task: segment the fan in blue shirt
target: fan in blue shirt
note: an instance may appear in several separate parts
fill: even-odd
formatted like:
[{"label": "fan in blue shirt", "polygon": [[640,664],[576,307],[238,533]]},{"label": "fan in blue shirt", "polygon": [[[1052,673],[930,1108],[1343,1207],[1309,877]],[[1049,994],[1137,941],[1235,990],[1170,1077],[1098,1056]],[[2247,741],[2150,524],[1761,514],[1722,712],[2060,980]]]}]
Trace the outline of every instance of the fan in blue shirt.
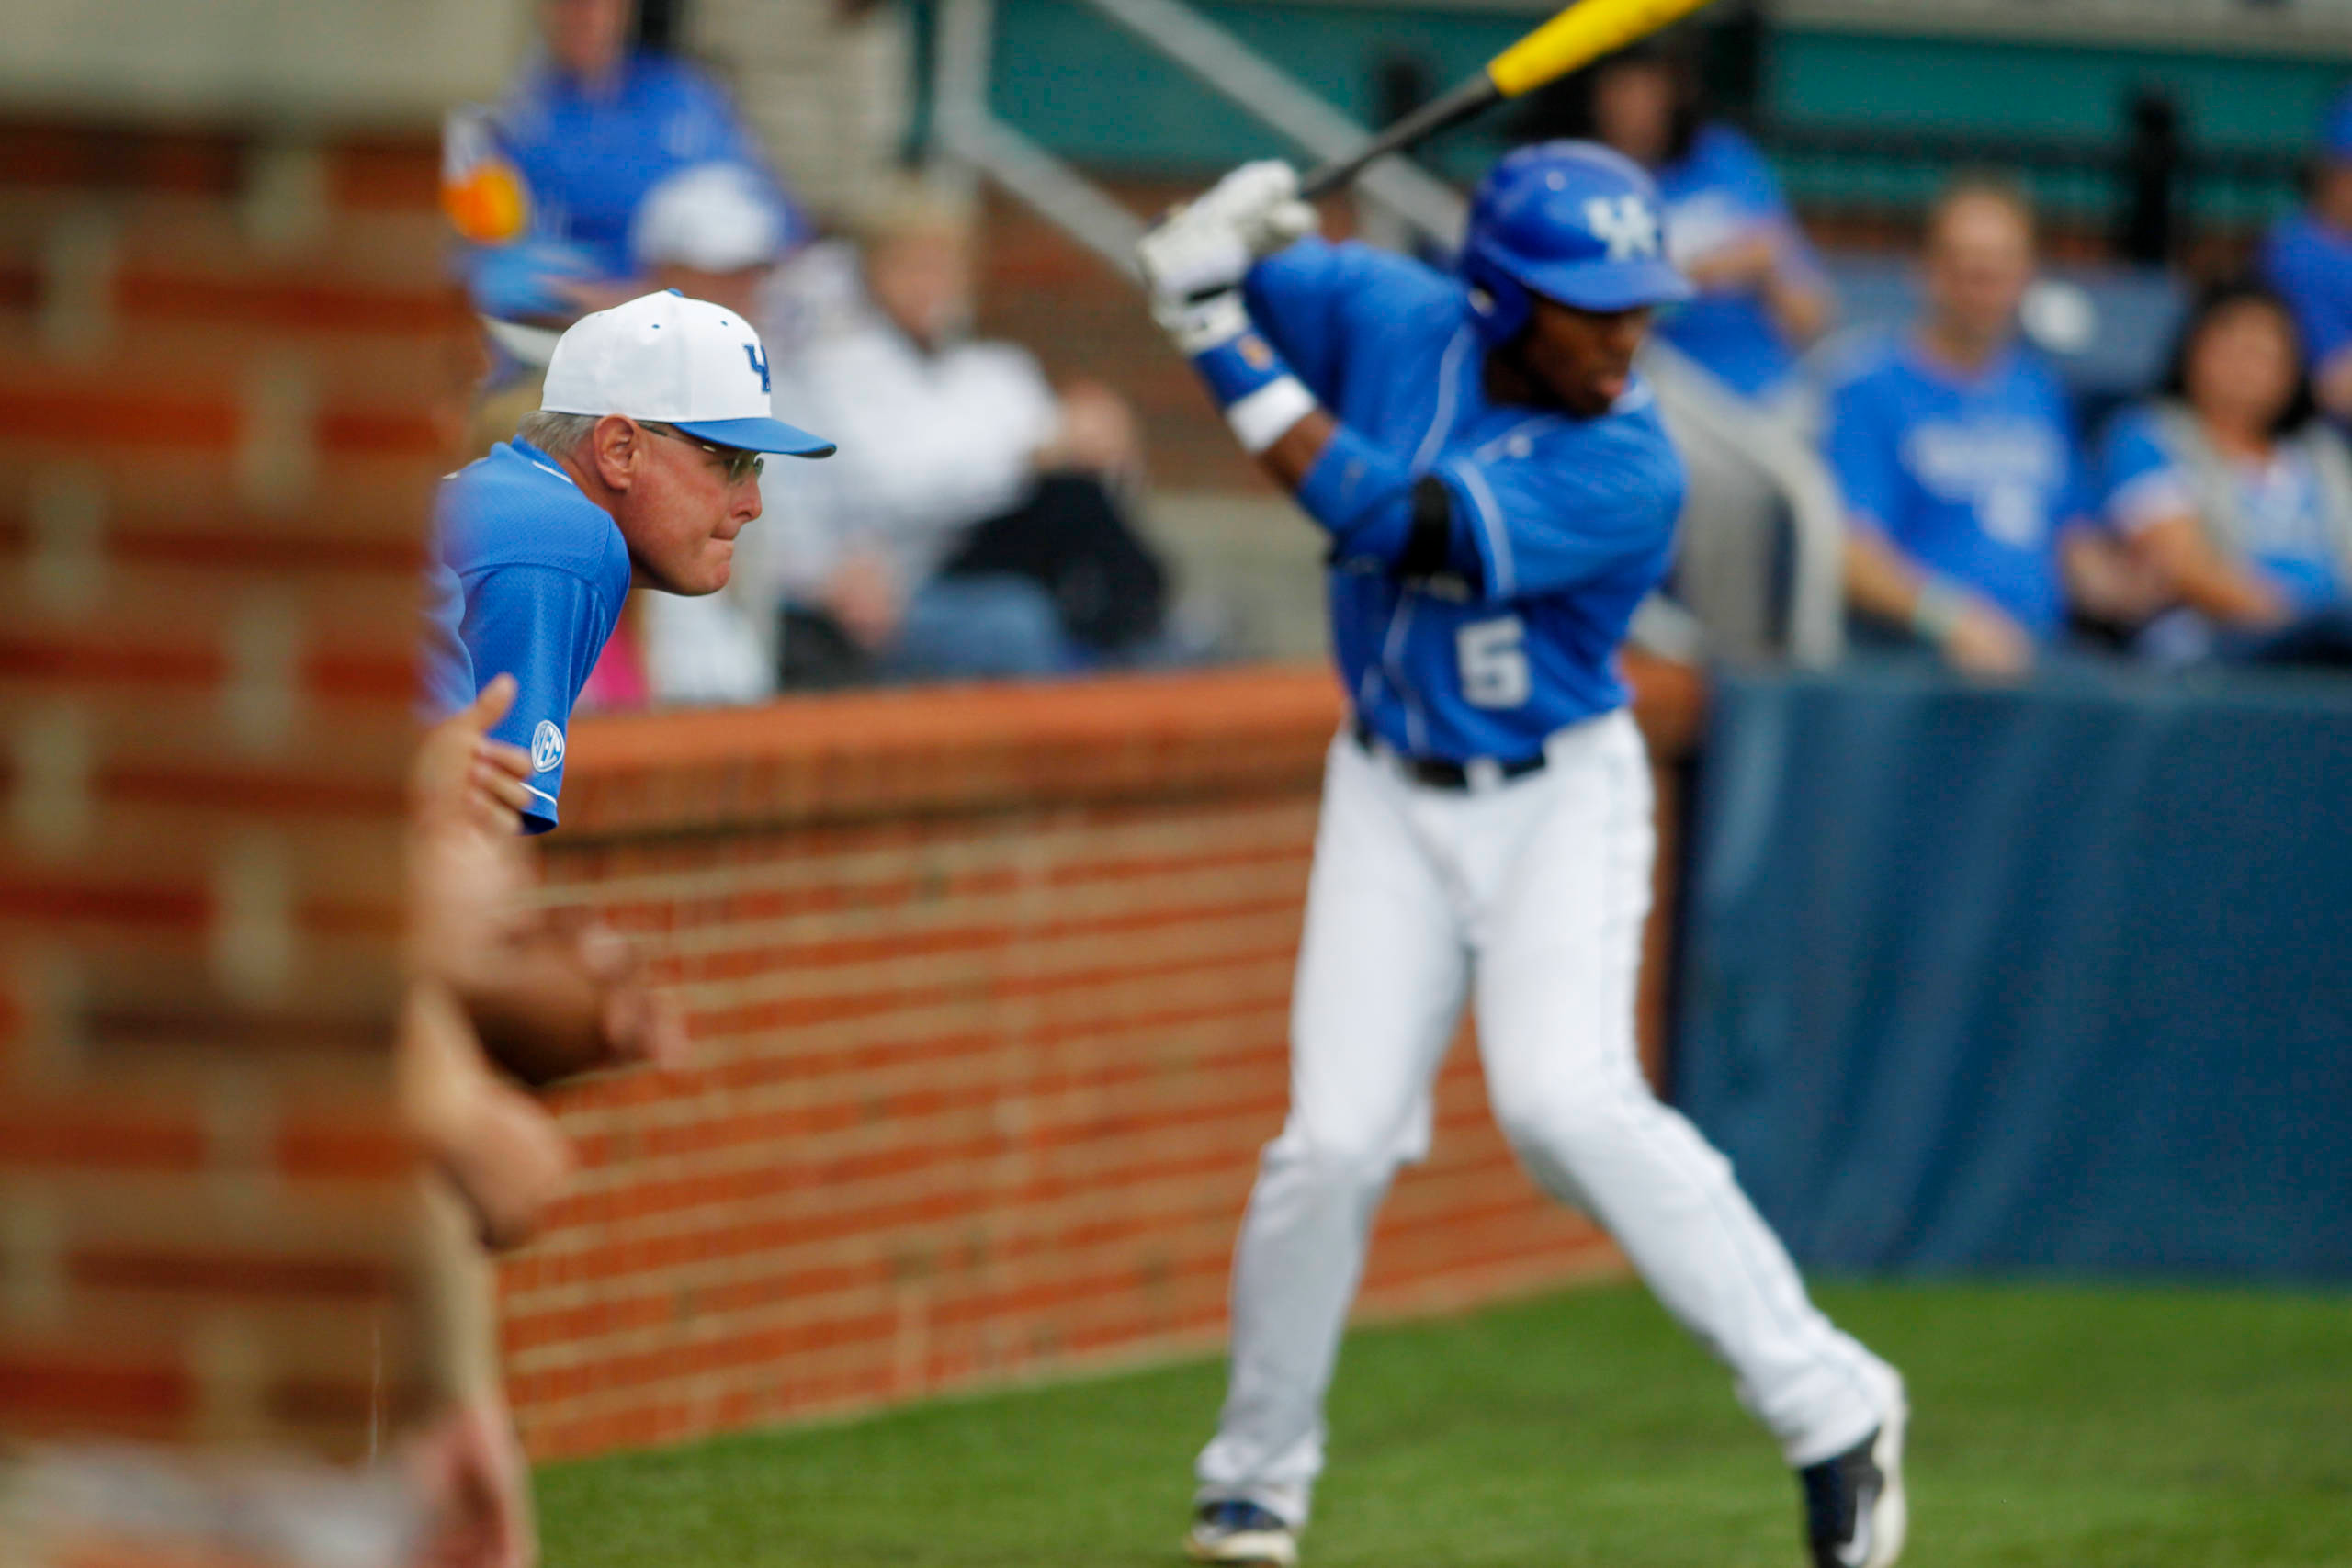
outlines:
[{"label": "fan in blue shirt", "polygon": [[1799,353],[1827,327],[1833,307],[1826,275],[1786,204],[1774,174],[1752,142],[1731,126],[1702,119],[1698,73],[1686,53],[1652,44],[1623,51],[1595,67],[1585,83],[1593,135],[1651,171],[1664,205],[1668,254],[1698,290],[1692,299],[1660,316],[1657,333],[1745,398],[1768,398],[1788,386]]},{"label": "fan in blue shirt", "polygon": [[1909,628],[1962,671],[1996,677],[2021,674],[2064,626],[2067,605],[2061,572],[2062,533],[2084,512],[2070,405],[2052,372],[2016,340],[2015,313],[2034,272],[2032,217],[2007,187],[1970,181],[1949,191],[1932,213],[1923,266],[1925,314],[1906,337],[1864,344],[1832,378],[1826,455],[1844,491],[1850,524],[1847,564],[1849,596],[1856,610],[1879,622]]},{"label": "fan in blue shirt", "polygon": [[[437,508],[438,594],[430,596],[425,683],[447,710],[450,695],[507,673],[518,682],[514,704],[490,734],[529,751],[535,805],[523,815],[528,831],[556,826],[571,706],[614,628],[633,581],[682,595],[711,594],[728,583],[736,535],[761,515],[760,452],[823,457],[832,446],[771,417],[767,358],[756,333],[730,310],[672,293],[657,293],[582,319],[562,336],[550,361],[542,409],[526,417],[517,436],[445,481]],[[454,615],[458,636],[454,651],[446,634]]]},{"label": "fan in blue shirt", "polygon": [[2352,91],[2348,91],[2331,107],[2323,128],[2321,155],[2307,209],[2281,224],[2267,238],[2260,263],[2266,279],[2292,305],[2302,335],[2318,401],[2338,422],[2352,426]]},{"label": "fan in blue shirt", "polygon": [[632,7],[622,0],[576,0],[547,8],[547,53],[526,70],[494,112],[465,111],[452,118],[445,156],[447,204],[469,246],[462,262],[477,310],[499,321],[565,320],[628,297],[647,269],[632,245],[632,226],[648,194],[672,175],[695,165],[735,165],[752,172],[774,206],[786,249],[808,236],[808,225],[770,173],[753,138],[722,89],[686,62],[629,48],[625,35]]}]

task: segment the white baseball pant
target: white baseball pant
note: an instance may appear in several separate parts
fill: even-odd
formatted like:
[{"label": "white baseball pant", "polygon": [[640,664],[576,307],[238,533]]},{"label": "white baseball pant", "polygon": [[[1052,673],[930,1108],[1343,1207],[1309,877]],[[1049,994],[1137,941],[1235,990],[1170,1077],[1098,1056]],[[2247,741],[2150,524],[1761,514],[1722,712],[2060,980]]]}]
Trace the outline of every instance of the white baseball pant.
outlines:
[{"label": "white baseball pant", "polygon": [[1669,1313],[1733,1371],[1740,1401],[1772,1432],[1791,1465],[1810,1464],[1854,1446],[1880,1423],[1900,1387],[1894,1372],[1811,1304],[1791,1259],[1737,1187],[1727,1161],[1646,1088],[1634,1041],[1635,987],[1655,844],[1645,745],[1622,710],[1557,732],[1541,772],[1455,793],[1419,785],[1343,734],[1330,753],[1293,1001],[1291,1109],[1283,1132],[1265,1148],[1238,1241],[1233,1274],[1230,1386],[1217,1434],[1198,1458],[1199,1502],[1244,1498],[1303,1526],[1324,1452],[1323,1403],[1375,1212],[1397,1165],[1426,1143],[1430,1086],[1466,997],[1475,998],[1478,1042],[1493,1111],[1519,1156],[1547,1191],[1587,1211],[1610,1231]]}]

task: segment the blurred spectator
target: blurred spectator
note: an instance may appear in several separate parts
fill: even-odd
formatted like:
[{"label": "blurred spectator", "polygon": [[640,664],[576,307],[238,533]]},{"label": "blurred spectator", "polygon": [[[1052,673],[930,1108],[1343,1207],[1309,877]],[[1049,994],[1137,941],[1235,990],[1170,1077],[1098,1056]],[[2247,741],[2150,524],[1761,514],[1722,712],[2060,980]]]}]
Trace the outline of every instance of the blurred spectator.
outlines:
[{"label": "blurred spectator", "polygon": [[2209,290],[2185,325],[2161,399],[2118,416],[2103,446],[2107,520],[2155,572],[2179,608],[2156,619],[2140,640],[2148,656],[2175,664],[2206,657],[2352,662],[2352,618],[2346,615],[2346,584],[2352,584],[2352,457],[2343,438],[2316,415],[2293,316],[2283,299],[2261,286],[2238,284]]},{"label": "blurred spectator", "polygon": [[672,174],[649,192],[632,225],[632,251],[651,285],[719,304],[757,325],[764,325],[764,286],[794,235],[794,228],[758,173],[741,164],[719,163],[698,164]]},{"label": "blurred spectator", "polygon": [[2306,209],[2273,231],[2261,254],[2264,274],[2293,309],[2311,363],[2313,387],[2319,404],[2338,422],[2352,426],[2352,91],[2347,91],[2334,104],[2324,124],[2318,166]]},{"label": "blurred spectator", "polygon": [[[775,331],[774,272],[792,234],[760,181],[739,164],[700,164],[670,176],[648,195],[637,219],[635,248],[651,284],[721,305],[757,326],[775,373],[786,377],[797,335]],[[772,694],[776,685],[772,574],[764,565],[775,556],[775,542],[757,530],[738,539],[738,569],[726,590],[704,597],[639,594],[607,650],[606,661],[627,658],[636,662],[635,700],[675,704],[750,703]],[[605,664],[601,660],[587,692],[603,707],[631,705],[621,681],[599,689]],[[799,525],[797,509],[780,514]]]},{"label": "blurred spectator", "polygon": [[2075,524],[2084,509],[2070,406],[2053,373],[2017,338],[2017,311],[2035,274],[2035,221],[2029,203],[2012,185],[1974,176],[1955,182],[1929,212],[1922,265],[1924,314],[1908,333],[1860,345],[1833,374],[1826,447],[1849,504],[1848,589],[1850,604],[1880,630],[1906,631],[1964,671],[1996,677],[2021,675],[2066,623],[2064,576],[2076,576],[2086,596],[2099,601],[2129,598],[2121,553]]},{"label": "blurred spectator", "polygon": [[477,309],[497,321],[559,324],[641,294],[645,263],[633,245],[640,205],[668,175],[700,164],[730,164],[758,184],[786,239],[803,234],[806,226],[776,182],[731,103],[713,81],[684,62],[637,50],[630,43],[636,0],[538,0],[543,51],[494,111],[464,111],[451,118],[445,148],[445,202],[461,235],[470,243],[465,269]]},{"label": "blurred spectator", "polygon": [[829,686],[866,680],[1047,675],[1135,655],[1159,634],[1164,575],[1125,522],[1126,500],[1141,484],[1141,451],[1135,419],[1116,395],[1091,382],[1053,389],[1030,353],[1012,344],[967,341],[972,310],[975,233],[967,212],[932,194],[907,191],[881,207],[865,225],[854,265],[838,254],[803,258],[821,303],[800,309],[807,344],[788,367],[792,414],[836,421],[842,453],[829,474],[790,476],[796,528],[774,541],[784,599],[781,660],[786,685]]},{"label": "blurred spectator", "polygon": [[1834,309],[1826,276],[1783,199],[1777,179],[1754,144],[1736,128],[1704,118],[1696,72],[1687,56],[1657,46],[1622,52],[1598,66],[1589,78],[1589,134],[1651,170],[1665,205],[1668,245],[1673,260],[1699,288],[1699,297],[1661,317],[1658,333],[1745,398],[1763,398],[1789,386],[1798,355],[1826,329]]}]

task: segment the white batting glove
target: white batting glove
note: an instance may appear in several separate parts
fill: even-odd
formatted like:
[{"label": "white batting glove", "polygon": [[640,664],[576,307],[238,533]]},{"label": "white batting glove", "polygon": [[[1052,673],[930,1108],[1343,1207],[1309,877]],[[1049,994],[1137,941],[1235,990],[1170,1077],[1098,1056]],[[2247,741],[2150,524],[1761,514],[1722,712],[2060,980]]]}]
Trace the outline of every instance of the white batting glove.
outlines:
[{"label": "white batting glove", "polygon": [[1318,220],[1314,209],[1297,197],[1297,175],[1285,162],[1266,159],[1234,169],[1194,201],[1177,209],[1147,234],[1138,246],[1138,261],[1158,303],[1191,301],[1237,287],[1256,260],[1313,231]]},{"label": "white batting glove", "polygon": [[1155,296],[1151,309],[1156,320],[1181,354],[1189,358],[1238,338],[1250,331],[1252,323],[1238,291],[1228,287],[1193,301],[1170,296]]}]

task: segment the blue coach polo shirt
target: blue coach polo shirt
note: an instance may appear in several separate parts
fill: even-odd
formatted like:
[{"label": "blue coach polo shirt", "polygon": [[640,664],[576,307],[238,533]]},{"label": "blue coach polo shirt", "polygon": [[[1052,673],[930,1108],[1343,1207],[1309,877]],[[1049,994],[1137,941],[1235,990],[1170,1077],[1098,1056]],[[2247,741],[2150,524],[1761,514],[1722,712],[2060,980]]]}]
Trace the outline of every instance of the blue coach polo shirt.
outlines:
[{"label": "blue coach polo shirt", "polygon": [[[571,709],[618,620],[632,578],[626,543],[608,513],[587,499],[554,459],[524,441],[507,442],[443,482],[436,516],[440,561],[463,592],[458,637],[471,668],[472,693],[501,673],[514,676],[519,687],[514,708],[491,734],[530,750],[537,802],[525,817],[526,830],[541,833],[556,826]],[[427,658],[427,689],[437,695],[455,687],[453,659]]]}]

